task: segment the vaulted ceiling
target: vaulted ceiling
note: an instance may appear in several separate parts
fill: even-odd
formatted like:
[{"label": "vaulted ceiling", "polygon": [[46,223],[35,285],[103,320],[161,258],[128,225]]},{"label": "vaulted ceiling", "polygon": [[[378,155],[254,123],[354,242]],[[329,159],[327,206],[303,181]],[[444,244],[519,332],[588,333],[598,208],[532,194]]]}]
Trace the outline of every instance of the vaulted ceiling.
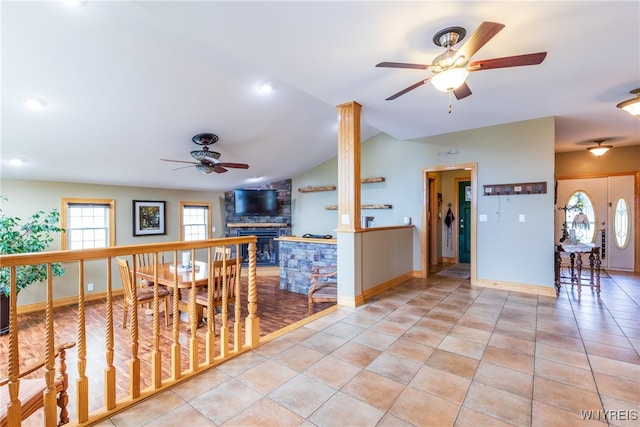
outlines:
[{"label": "vaulted ceiling", "polygon": [[[632,97],[628,91],[640,87],[640,4],[636,1],[612,2],[353,1],[255,1],[86,1],[73,8],[61,1],[35,2],[2,1],[2,81],[1,178],[31,179],[219,191],[259,183],[293,177],[337,155],[337,105],[354,100],[362,105],[363,140],[382,131],[399,139],[411,139],[548,116],[557,117],[556,151],[582,151],[596,139],[608,139],[613,146],[640,145],[640,121],[615,107],[617,103]],[[484,20],[506,24],[503,29],[471,58],[477,60],[545,51],[548,57],[540,65],[472,72],[467,80],[473,94],[461,100],[451,99],[452,113],[448,113],[449,96],[427,83],[390,102],[384,99],[432,74],[427,70],[375,68],[382,61],[428,64],[445,49],[433,43],[433,35],[445,27],[462,26],[469,36]],[[249,170],[232,169],[222,174],[203,174],[186,164],[163,162],[161,158],[191,161],[192,135],[210,131],[221,138],[211,149],[221,153],[220,161],[249,163]],[[44,111],[29,111],[23,101],[31,96],[47,102]],[[266,81],[274,85],[271,94],[261,94],[257,87]],[[13,157],[27,161],[19,168],[8,163]]]}]

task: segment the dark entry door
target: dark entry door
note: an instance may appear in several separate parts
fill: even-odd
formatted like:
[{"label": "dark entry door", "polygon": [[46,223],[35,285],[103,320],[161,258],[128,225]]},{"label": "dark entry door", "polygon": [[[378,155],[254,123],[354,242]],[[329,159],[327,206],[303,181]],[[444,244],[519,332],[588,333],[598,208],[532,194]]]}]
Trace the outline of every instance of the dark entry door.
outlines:
[{"label": "dark entry door", "polygon": [[471,207],[471,181],[460,181],[458,185],[458,219],[458,261],[461,263],[470,263],[471,231],[471,219],[470,215]]}]

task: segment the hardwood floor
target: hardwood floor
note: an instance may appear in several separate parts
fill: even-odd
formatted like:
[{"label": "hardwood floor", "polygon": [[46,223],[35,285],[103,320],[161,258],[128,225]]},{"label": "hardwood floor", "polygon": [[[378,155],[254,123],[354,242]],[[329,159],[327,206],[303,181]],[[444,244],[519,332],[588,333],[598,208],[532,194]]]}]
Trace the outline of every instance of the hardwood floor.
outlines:
[{"label": "hardwood floor", "polygon": [[[260,337],[264,336],[305,318],[308,314],[307,295],[279,290],[279,276],[258,276],[258,315],[260,319]],[[87,302],[85,311],[87,348],[86,374],[89,379],[90,412],[102,408],[104,404],[104,372],[106,361],[105,327],[106,323],[105,306],[103,301]],[[123,314],[123,296],[117,296],[114,301],[114,364],[117,374],[116,400],[122,399],[129,394],[129,365],[132,349],[129,328],[122,328]],[[45,353],[44,342],[45,334],[44,311],[18,315],[20,333],[19,342],[20,365],[21,369],[42,359]],[[153,317],[143,309],[138,311],[139,339],[138,356],[141,362],[142,390],[151,384],[151,354],[153,350]],[[78,331],[76,305],[55,308],[54,313],[54,331],[56,345],[69,341],[77,341]],[[163,379],[171,377],[170,350],[172,342],[172,326],[165,326],[161,315],[159,344],[162,355]],[[78,374],[77,347],[67,352],[67,371],[69,375],[69,410],[72,421],[75,416],[75,385]],[[181,363],[183,371],[189,368],[188,354],[190,333],[186,323],[180,323],[179,340],[182,348]],[[5,377],[7,373],[8,335],[0,336],[0,377]],[[200,327],[197,332],[199,340],[199,359],[201,363],[205,361],[204,344],[205,327]],[[241,320],[243,325],[247,315],[246,278],[242,278],[242,287],[245,291],[242,297]],[[315,303],[314,313],[330,307],[334,303]],[[229,308],[230,337],[233,337],[233,307]],[[216,316],[216,342],[219,338],[221,314]],[[38,413],[31,417],[36,421]],[[228,346],[234,348],[232,341]],[[42,370],[35,375],[42,375]]]}]

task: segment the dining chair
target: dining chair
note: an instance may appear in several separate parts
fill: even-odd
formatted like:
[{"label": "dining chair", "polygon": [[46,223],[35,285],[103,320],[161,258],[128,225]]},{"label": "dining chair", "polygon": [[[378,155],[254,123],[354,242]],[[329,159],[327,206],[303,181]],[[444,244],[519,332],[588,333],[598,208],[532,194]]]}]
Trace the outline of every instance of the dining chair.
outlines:
[{"label": "dining chair", "polygon": [[[152,304],[154,299],[154,290],[153,286],[149,287],[137,287],[130,270],[128,261],[125,259],[118,258],[117,261],[125,297],[124,308],[123,328],[125,328],[127,323],[128,309],[135,304],[141,305],[148,304]],[[169,326],[169,299],[170,293],[166,288],[158,286],[158,290],[159,302],[164,304],[163,308],[165,319],[165,324]]]},{"label": "dining chair", "polygon": [[[227,290],[227,304],[235,304],[236,300],[235,285],[236,277],[241,275],[242,259],[238,257],[232,259],[213,261],[211,266],[213,277],[213,287],[209,286],[205,289],[200,290],[196,295],[196,303],[198,306],[198,312],[201,313],[206,309],[212,309],[211,318],[215,318],[215,308],[223,306],[223,290],[225,286]],[[209,317],[203,314],[199,317]]]},{"label": "dining chair", "polygon": [[328,266],[326,267],[313,267],[312,272],[309,276],[312,282],[308,292],[308,297],[309,315],[313,314],[313,306],[314,302],[337,302],[337,282],[335,278],[337,275],[337,268],[334,266]]},{"label": "dining chair", "polygon": [[[153,253],[139,253],[135,255],[136,259],[136,266],[153,266],[154,261],[153,257]],[[145,279],[141,279],[141,286],[148,286],[152,287],[154,285],[153,281]],[[161,265],[165,263],[164,258],[164,252],[160,252],[158,255],[158,265]]]},{"label": "dining chair", "polygon": [[216,261],[221,261],[226,258],[226,259],[230,259],[231,257],[231,248],[229,247],[215,247],[213,260]]},{"label": "dining chair", "polygon": [[[21,421],[23,421],[44,406],[44,393],[47,389],[47,385],[44,376],[40,378],[23,378],[44,367],[46,363],[45,359],[41,361],[21,372],[17,377],[20,379],[18,397],[21,403]],[[58,361],[58,377],[54,379],[53,386],[57,393],[56,402],[60,410],[58,426],[65,424],[69,422],[68,412],[66,408],[68,401],[67,389],[68,387],[68,376],[66,372],[66,350],[72,348],[77,344],[74,342],[68,342],[57,347],[54,356]],[[4,427],[8,426],[8,413],[7,406],[10,402],[10,398],[8,388],[9,378],[0,379],[0,426]]]}]

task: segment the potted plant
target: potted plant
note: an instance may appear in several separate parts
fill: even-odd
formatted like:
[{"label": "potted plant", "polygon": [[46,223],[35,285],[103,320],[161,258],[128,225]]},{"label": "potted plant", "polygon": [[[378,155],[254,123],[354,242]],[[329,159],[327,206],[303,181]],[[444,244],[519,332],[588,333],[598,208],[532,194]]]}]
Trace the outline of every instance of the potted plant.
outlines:
[{"label": "potted plant", "polygon": [[[59,212],[54,209],[47,213],[43,211],[37,211],[23,223],[21,218],[7,215],[0,206],[0,254],[34,253],[44,251],[54,239],[54,234],[65,230],[59,226],[60,216]],[[10,276],[10,267],[0,268],[0,335],[9,332],[9,296],[11,291]],[[17,292],[36,282],[43,282],[47,280],[47,268],[46,264],[21,266],[16,269],[16,278]],[[53,277],[64,275],[64,269],[60,263],[53,263],[52,267]],[[6,197],[1,199],[6,202]]]}]

